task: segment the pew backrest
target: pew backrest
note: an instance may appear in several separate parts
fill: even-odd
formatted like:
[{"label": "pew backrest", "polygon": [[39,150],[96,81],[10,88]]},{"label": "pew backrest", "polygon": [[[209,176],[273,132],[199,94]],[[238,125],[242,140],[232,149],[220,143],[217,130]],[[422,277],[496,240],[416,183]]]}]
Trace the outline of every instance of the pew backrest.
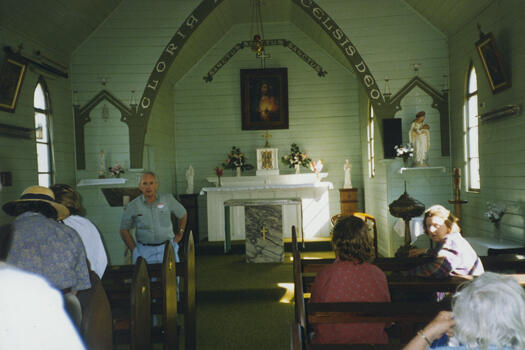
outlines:
[{"label": "pew backrest", "polygon": [[113,348],[112,327],[112,316],[109,301],[99,277],[94,271],[90,271],[91,288],[87,290],[79,291],[77,296],[82,306],[83,314],[82,320],[79,331],[88,350],[110,350]]},{"label": "pew backrest", "polygon": [[130,333],[131,341],[130,346],[131,350],[139,350],[151,348],[151,310],[150,281],[145,260],[141,257],[139,257],[134,269],[130,292]]}]

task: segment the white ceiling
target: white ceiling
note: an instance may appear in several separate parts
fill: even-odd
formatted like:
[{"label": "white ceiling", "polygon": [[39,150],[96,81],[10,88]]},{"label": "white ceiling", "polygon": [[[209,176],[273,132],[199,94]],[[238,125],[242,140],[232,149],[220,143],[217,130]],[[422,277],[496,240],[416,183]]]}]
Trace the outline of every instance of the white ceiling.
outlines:
[{"label": "white ceiling", "polygon": [[[0,25],[32,39],[53,49],[63,57],[63,62],[68,62],[73,51],[118,7],[122,0],[0,0]],[[499,0],[402,0],[417,13],[447,37],[453,35],[464,25],[486,9],[488,5]],[[213,33],[214,35],[191,41],[203,47],[198,50],[203,55],[206,51],[205,47],[210,47],[214,41],[218,40],[233,25],[251,20],[251,16],[245,16],[251,12],[250,5],[252,0],[225,0],[220,7],[223,16],[215,16],[214,20],[206,21],[209,29],[201,32]],[[283,0],[264,0],[262,11],[263,20],[270,18],[274,21],[289,21],[293,23],[309,35],[338,59],[336,50],[331,51],[330,44],[321,42],[326,36],[319,35],[320,28],[298,11],[292,11],[292,2]]]}]

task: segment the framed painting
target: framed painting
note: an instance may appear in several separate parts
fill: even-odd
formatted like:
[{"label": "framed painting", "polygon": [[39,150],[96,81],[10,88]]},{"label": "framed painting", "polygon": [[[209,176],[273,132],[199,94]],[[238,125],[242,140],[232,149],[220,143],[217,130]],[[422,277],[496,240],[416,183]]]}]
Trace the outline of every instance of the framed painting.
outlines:
[{"label": "framed painting", "polygon": [[241,69],[241,106],[242,130],[288,129],[289,122],[288,113],[288,101],[287,68],[273,68],[271,69]]},{"label": "framed painting", "polygon": [[477,43],[476,41],[476,47],[479,54],[492,91],[494,93],[500,92],[500,91],[510,87],[511,85],[503,65],[501,55],[497,47],[492,33],[483,35]]},{"label": "framed painting", "polygon": [[0,110],[3,110],[14,113],[25,73],[26,72],[27,64],[22,60],[13,55],[7,54],[5,57],[0,73]]}]

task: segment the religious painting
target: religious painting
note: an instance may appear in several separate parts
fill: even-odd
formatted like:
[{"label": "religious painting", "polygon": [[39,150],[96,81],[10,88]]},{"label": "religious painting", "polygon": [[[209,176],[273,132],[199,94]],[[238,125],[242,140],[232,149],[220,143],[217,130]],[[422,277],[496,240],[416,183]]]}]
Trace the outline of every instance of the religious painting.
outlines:
[{"label": "religious painting", "polygon": [[288,101],[287,68],[273,68],[271,69],[241,69],[241,102],[242,130],[288,129]]},{"label": "religious painting", "polygon": [[4,60],[0,73],[0,110],[4,110],[10,112],[15,112],[16,104],[19,96],[20,90],[26,69],[26,63],[14,56],[9,54],[7,54]]},{"label": "religious painting", "polygon": [[495,93],[510,87],[510,82],[505,71],[500,53],[497,47],[492,33],[484,35],[480,39],[476,44],[477,50],[480,56],[484,69],[489,81],[492,92]]}]

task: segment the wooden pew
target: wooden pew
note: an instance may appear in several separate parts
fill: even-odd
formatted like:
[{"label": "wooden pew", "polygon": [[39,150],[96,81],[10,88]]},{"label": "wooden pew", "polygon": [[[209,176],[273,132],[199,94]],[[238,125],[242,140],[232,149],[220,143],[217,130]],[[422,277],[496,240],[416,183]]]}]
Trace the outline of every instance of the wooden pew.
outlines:
[{"label": "wooden pew", "polygon": [[[176,314],[184,314],[184,342],[186,350],[196,350],[196,298],[195,275],[195,249],[192,230],[189,232],[186,240],[185,238],[183,249],[179,250],[181,262],[175,264],[175,268],[170,270],[170,263],[166,258],[166,251],[173,253],[173,249],[165,249],[164,264],[150,264],[149,269],[152,278],[157,278],[156,287],[152,289],[152,298],[161,299],[162,303],[156,303],[153,312],[155,314],[161,314],[163,320],[162,325],[162,329],[154,326],[152,331],[154,335],[154,341],[160,339],[161,334],[164,345],[164,349],[179,349],[178,331]],[[177,284],[176,277],[180,278],[180,301],[177,303],[177,293],[176,288]],[[173,254],[173,263],[175,258]]]},{"label": "wooden pew", "polygon": [[151,346],[151,316],[150,305],[151,301],[150,290],[150,280],[147,269],[147,264],[143,258],[139,257],[133,268],[133,275],[123,279],[121,274],[106,272],[103,278],[103,285],[109,300],[113,317],[113,341],[114,345],[125,344],[130,344],[130,349],[134,350],[149,349]]},{"label": "wooden pew", "polygon": [[[163,343],[163,349],[179,349],[179,327],[177,323],[177,314],[184,314],[184,339],[185,349],[192,350],[196,349],[196,314],[195,261],[195,252],[193,234],[190,230],[183,247],[179,252],[181,256],[181,262],[175,264],[175,258],[172,247],[167,243],[169,249],[164,249],[164,259],[162,264],[148,264],[148,271],[150,276],[152,305],[151,310],[151,315],[159,315],[162,320],[161,324],[151,324],[152,343]],[[120,265],[109,267],[103,280],[108,276],[113,276],[110,278],[124,280],[129,278],[133,265]],[[177,277],[180,277],[180,301],[177,301]]]},{"label": "wooden pew", "polygon": [[91,288],[87,290],[78,291],[77,296],[82,306],[82,320],[79,331],[88,350],[110,350],[113,348],[112,325],[112,315],[108,298],[105,292],[99,277],[95,272],[90,271]]},{"label": "wooden pew", "polygon": [[[292,227],[292,240],[295,300],[295,312],[296,322],[291,327],[292,349],[400,349],[401,345],[406,343],[414,336],[416,325],[428,323],[439,311],[450,309],[450,304],[431,302],[400,302],[382,303],[360,302],[330,303],[305,303],[300,253],[297,244],[295,227]],[[390,344],[386,345],[378,344],[330,344],[316,345],[309,342],[307,334],[312,330],[313,324],[324,323],[366,323],[369,322],[378,322],[387,324],[395,322],[398,328],[396,336],[400,338],[400,344]]]},{"label": "wooden pew", "polygon": [[[466,277],[451,277],[444,279],[438,279],[411,277],[404,277],[391,272],[404,272],[428,262],[432,261],[432,258],[426,257],[418,257],[416,258],[381,258],[375,259],[373,263],[383,270],[387,275],[391,292],[402,290],[414,292],[419,291],[423,293],[434,292],[432,291],[452,292],[456,290],[457,286],[465,281]],[[505,273],[512,273],[518,280],[522,277],[518,276],[525,273],[525,256],[518,254],[503,254],[505,255],[485,256],[481,256],[480,258],[486,271]],[[303,282],[305,292],[310,292],[316,274],[328,264],[333,263],[334,259],[318,259],[310,260],[301,260],[301,270],[303,274]]]},{"label": "wooden pew", "polygon": [[163,349],[178,349],[179,337],[179,333],[177,325],[177,310],[178,306],[177,293],[177,284],[176,261],[174,250],[169,242],[167,242],[164,249],[163,264],[151,264],[148,266],[150,275],[152,306],[151,311],[153,315],[159,316],[162,322],[154,322],[152,326],[152,343],[163,343]]}]

